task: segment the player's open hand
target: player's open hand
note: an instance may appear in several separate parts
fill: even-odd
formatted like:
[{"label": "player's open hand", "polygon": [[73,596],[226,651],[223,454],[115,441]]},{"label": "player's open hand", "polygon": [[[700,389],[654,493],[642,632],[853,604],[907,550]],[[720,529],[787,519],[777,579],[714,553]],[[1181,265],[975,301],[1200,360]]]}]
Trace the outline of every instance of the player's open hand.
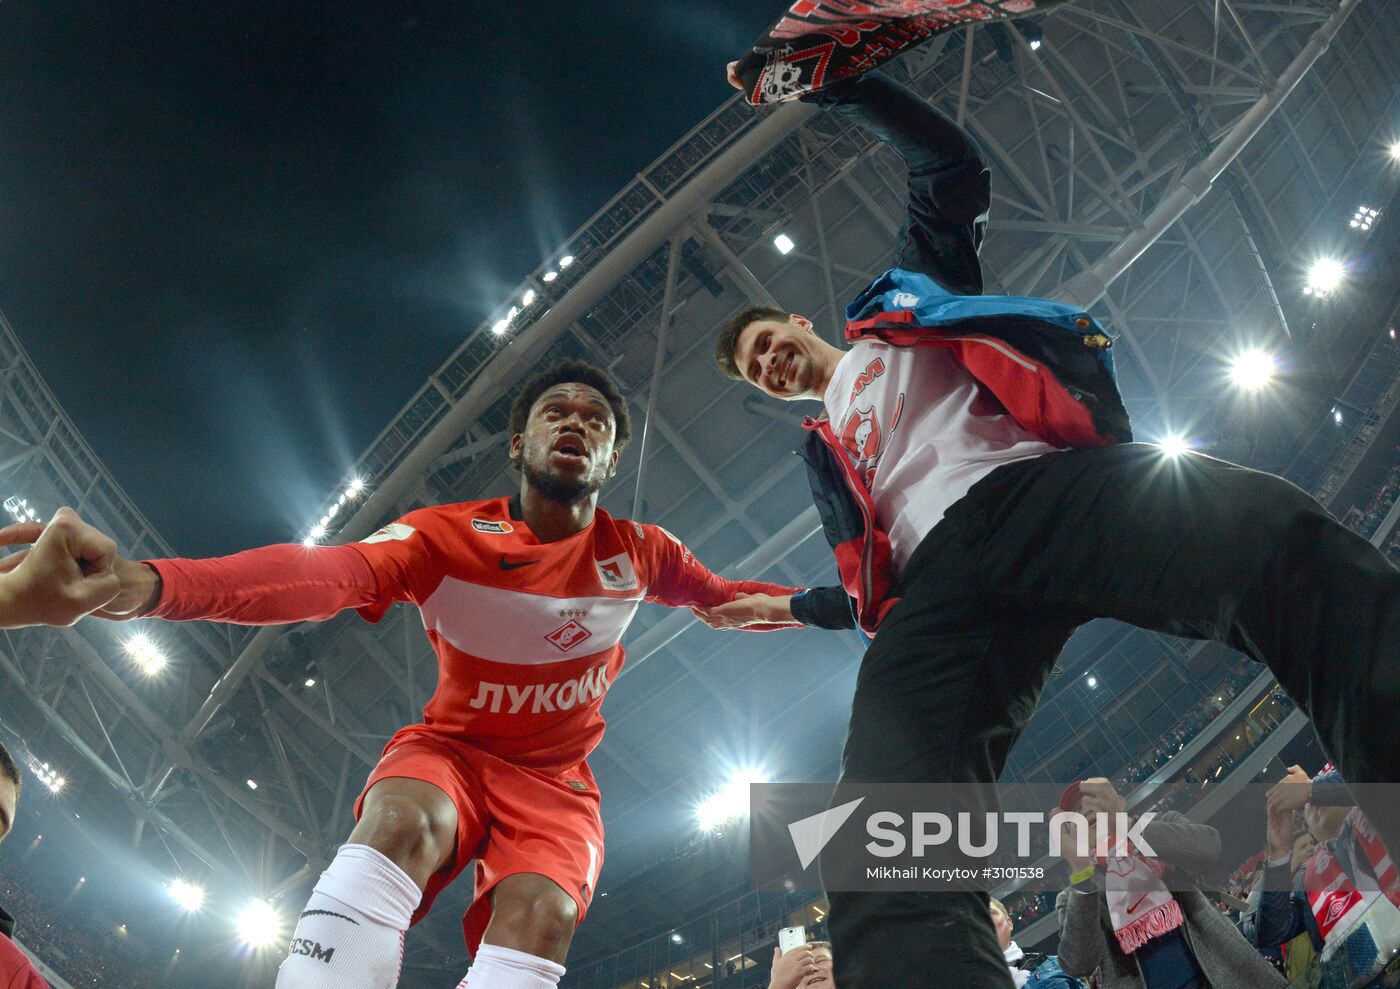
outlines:
[{"label": "player's open hand", "polygon": [[740,592],[731,601],[710,607],[692,606],[691,610],[697,618],[713,629],[721,630],[740,629],[757,626],[800,625],[793,617],[791,609],[791,597],[762,594],[752,594]]},{"label": "player's open hand", "polygon": [[68,626],[112,600],[122,587],[112,568],[117,558],[115,542],[85,522],[71,508],[60,508],[46,527],[30,522],[0,528],[0,545],[33,544],[30,549],[5,558],[0,565],[0,627],[16,627],[35,625]]},{"label": "player's open hand", "polygon": [[726,72],[727,80],[731,86],[742,92],[746,89],[737,72],[738,60],[727,63]]}]

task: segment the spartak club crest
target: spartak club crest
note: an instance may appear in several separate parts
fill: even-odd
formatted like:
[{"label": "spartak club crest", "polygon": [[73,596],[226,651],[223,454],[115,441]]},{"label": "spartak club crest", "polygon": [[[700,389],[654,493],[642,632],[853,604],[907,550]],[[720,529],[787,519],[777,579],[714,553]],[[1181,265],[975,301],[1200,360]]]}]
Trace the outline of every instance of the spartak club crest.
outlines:
[{"label": "spartak club crest", "polygon": [[886,447],[888,438],[897,427],[902,411],[904,396],[901,392],[897,397],[891,421],[888,427],[883,427],[879,420],[879,414],[874,405],[868,408],[853,407],[841,429],[840,440],[842,446],[851,456],[867,487],[871,485],[880,458]]}]

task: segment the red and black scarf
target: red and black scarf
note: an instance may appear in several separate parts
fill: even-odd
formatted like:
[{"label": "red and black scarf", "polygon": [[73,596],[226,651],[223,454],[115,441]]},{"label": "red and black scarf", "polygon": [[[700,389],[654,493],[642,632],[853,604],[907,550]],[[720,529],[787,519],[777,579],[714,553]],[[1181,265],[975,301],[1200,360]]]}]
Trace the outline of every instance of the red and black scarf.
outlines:
[{"label": "red and black scarf", "polygon": [[1046,12],[1070,0],[840,0],[794,0],[785,14],[755,44],[753,50],[739,61],[737,72],[744,84],[746,97],[753,106],[785,102],[822,89],[836,81],[851,78],[881,66],[903,52],[945,32],[974,24],[984,24]]}]

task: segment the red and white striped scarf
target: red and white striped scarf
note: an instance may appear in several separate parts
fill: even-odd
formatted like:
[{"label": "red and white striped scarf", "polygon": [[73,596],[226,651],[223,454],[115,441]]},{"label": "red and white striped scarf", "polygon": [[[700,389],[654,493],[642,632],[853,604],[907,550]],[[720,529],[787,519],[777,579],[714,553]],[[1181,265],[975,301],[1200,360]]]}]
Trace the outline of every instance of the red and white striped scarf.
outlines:
[{"label": "red and white striped scarf", "polygon": [[[1306,866],[1304,888],[1320,933],[1325,943],[1333,932],[1345,933],[1380,895],[1385,895],[1400,909],[1400,872],[1374,829],[1359,808],[1354,808],[1347,814],[1339,837],[1317,847]],[[1351,852],[1353,860],[1359,868],[1364,859],[1376,881],[1375,888],[1371,888],[1370,876],[1365,877],[1363,890],[1346,873],[1332,848],[1344,842]]]},{"label": "red and white striped scarf", "polygon": [[1121,948],[1127,954],[1132,954],[1149,941],[1182,926],[1184,919],[1180,905],[1162,878],[1169,867],[1166,863],[1146,857],[1121,845],[1100,862],[1105,868],[1105,895],[1114,932]]}]

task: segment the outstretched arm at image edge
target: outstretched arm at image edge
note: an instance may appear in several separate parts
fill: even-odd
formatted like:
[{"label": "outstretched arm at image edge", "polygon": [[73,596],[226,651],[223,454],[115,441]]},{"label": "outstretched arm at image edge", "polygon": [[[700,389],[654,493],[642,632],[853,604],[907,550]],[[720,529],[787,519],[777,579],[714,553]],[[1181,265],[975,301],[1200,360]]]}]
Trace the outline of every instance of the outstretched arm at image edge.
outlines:
[{"label": "outstretched arm at image edge", "polygon": [[324,620],[347,608],[359,608],[379,602],[381,596],[374,570],[360,552],[350,545],[310,547],[292,544],[279,544],[241,552],[227,557],[196,560],[174,559],[144,561],[159,576],[159,597],[146,616],[172,621],[207,620],[247,625],[267,625]]}]

